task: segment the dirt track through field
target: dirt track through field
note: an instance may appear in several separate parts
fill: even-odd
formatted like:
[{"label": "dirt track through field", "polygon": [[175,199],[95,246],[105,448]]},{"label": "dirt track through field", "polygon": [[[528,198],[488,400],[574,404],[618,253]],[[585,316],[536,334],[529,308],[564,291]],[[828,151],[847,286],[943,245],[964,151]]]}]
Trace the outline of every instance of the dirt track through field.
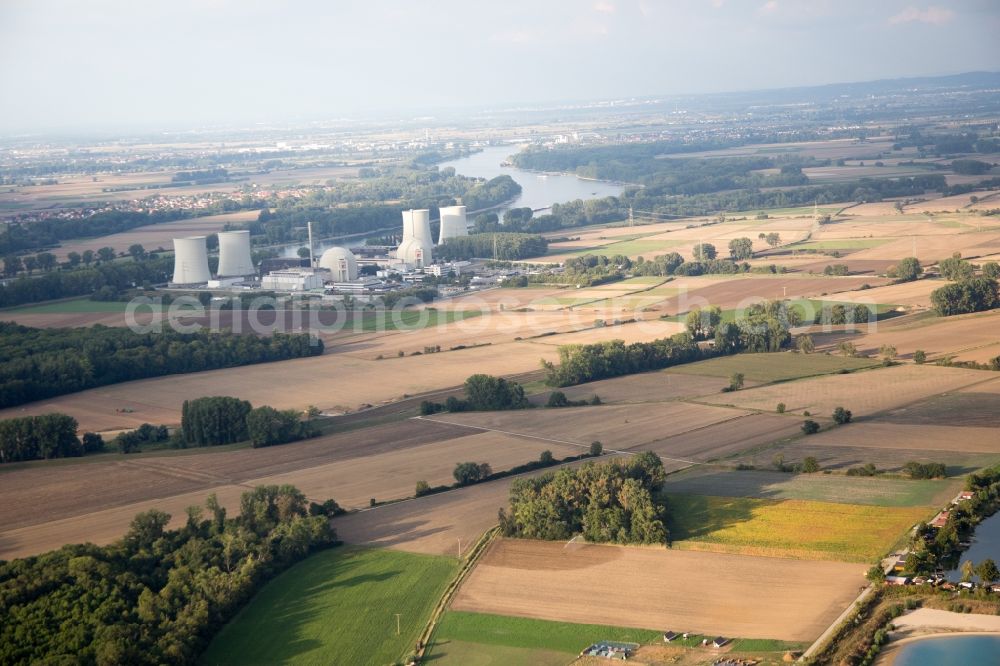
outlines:
[{"label": "dirt track through field", "polygon": [[457,610],[501,614],[568,622],[615,625],[741,637],[807,641],[816,638],[854,597],[864,581],[861,565],[670,550],[658,547],[626,547],[503,539],[494,543],[460,589],[451,607]]}]

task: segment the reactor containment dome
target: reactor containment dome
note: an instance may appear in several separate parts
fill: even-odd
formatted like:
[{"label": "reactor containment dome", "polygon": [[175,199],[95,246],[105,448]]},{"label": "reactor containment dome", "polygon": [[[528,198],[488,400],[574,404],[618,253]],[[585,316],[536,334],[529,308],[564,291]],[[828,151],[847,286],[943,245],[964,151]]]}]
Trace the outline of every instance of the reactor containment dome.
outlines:
[{"label": "reactor containment dome", "polygon": [[219,247],[219,262],[217,274],[219,278],[236,277],[244,277],[254,275],[255,271],[251,256],[250,233],[248,229],[238,231],[222,232],[218,233]]},{"label": "reactor containment dome", "polygon": [[358,279],[358,264],[355,256],[349,249],[342,247],[331,247],[324,252],[319,261],[319,267],[331,271],[333,282],[348,282]]},{"label": "reactor containment dome", "polygon": [[211,278],[208,263],[206,236],[198,236],[186,238],[173,239],[175,258],[173,278],[172,283],[176,285],[185,285],[206,284]]},{"label": "reactor containment dome", "polygon": [[398,259],[411,266],[419,268],[431,265],[433,261],[433,241],[430,229],[429,210],[425,209],[402,211],[403,223],[403,239],[397,250],[396,255]]},{"label": "reactor containment dome", "polygon": [[466,207],[461,205],[445,207],[440,207],[440,220],[439,245],[449,238],[468,236],[468,227],[466,213]]}]

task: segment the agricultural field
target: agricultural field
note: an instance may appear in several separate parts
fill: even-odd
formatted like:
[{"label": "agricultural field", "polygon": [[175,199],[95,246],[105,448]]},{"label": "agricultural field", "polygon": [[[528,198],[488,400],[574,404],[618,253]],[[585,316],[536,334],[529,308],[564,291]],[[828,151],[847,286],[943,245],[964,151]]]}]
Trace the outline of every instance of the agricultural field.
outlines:
[{"label": "agricultural field", "polygon": [[678,549],[716,552],[767,557],[784,557],[814,560],[831,560],[863,563],[875,561],[884,556],[911,526],[934,515],[936,509],[929,507],[891,507],[821,502],[794,499],[784,500],[732,497],[668,494],[667,500],[672,547]]},{"label": "agricultural field", "polygon": [[892,507],[922,507],[945,505],[962,488],[959,480],[910,480],[880,477],[848,477],[843,475],[817,474],[793,474],[766,470],[743,471],[724,470],[700,467],[669,476],[664,491],[671,495],[710,495],[727,497],[838,503]]},{"label": "agricultural field", "polygon": [[801,413],[808,410],[815,415],[828,415],[839,405],[852,411],[856,420],[873,416],[881,412],[899,408],[931,396],[971,386],[994,379],[990,374],[982,371],[925,365],[899,365],[893,367],[872,369],[864,372],[863,378],[852,374],[826,375],[743,390],[738,392],[703,398],[706,403],[730,405],[742,409],[773,411],[778,403],[785,403],[787,412]]},{"label": "agricultural field", "polygon": [[974,353],[978,350],[998,343],[997,326],[1000,322],[1000,311],[994,310],[974,314],[939,317],[931,313],[921,313],[880,322],[872,329],[855,332],[837,331],[826,333],[817,331],[812,334],[818,351],[834,351],[842,341],[853,343],[861,355],[877,354],[882,345],[889,344],[895,347],[901,358],[910,358],[917,349],[923,350],[931,360],[954,354]]},{"label": "agricultural field", "polygon": [[849,358],[816,354],[783,353],[779,355],[762,353],[726,356],[673,367],[667,370],[666,374],[708,376],[727,380],[735,373],[742,373],[747,381],[764,383],[779,382],[808,377],[869,368],[879,365],[876,360],[863,358]]},{"label": "agricultural field", "polygon": [[697,633],[795,641],[813,641],[856,595],[858,585],[864,581],[862,568],[855,564],[756,557],[649,547],[629,547],[503,539],[495,541],[460,588],[451,606],[453,610],[576,623],[689,631]]},{"label": "agricultural field", "polygon": [[[239,513],[240,493],[255,486],[291,483],[300,489],[311,501],[321,502],[332,497],[347,510],[367,507],[371,497],[383,502],[413,496],[416,481],[423,480],[432,485],[451,485],[454,466],[462,461],[488,462],[496,472],[533,461],[546,449],[558,458],[581,454],[581,447],[439,425],[427,420],[388,425],[274,448],[187,452],[183,455],[106,456],[56,467],[36,465],[0,471],[12,497],[0,514],[0,557],[33,554],[46,549],[58,533],[68,542],[109,543],[125,532],[134,513],[156,507],[173,515],[172,526],[182,526],[186,507],[203,503],[208,493],[215,493],[231,515]],[[117,458],[106,463],[98,459],[104,457]],[[116,479],[109,489],[107,479]]]},{"label": "agricultural field", "polygon": [[202,657],[202,663],[223,665],[276,664],[329,664],[333,654],[337,663],[394,663],[410,654],[434,607],[448,583],[458,571],[458,562],[454,559],[379,549],[349,549],[341,547],[317,553],[283,573],[260,590],[246,607],[218,633]]}]

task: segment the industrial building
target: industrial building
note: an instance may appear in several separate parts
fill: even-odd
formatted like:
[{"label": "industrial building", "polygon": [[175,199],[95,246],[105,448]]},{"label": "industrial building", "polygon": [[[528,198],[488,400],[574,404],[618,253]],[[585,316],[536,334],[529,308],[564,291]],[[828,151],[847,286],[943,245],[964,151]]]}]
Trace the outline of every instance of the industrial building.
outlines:
[{"label": "industrial building", "polygon": [[429,209],[419,209],[417,210],[402,211],[403,223],[403,239],[396,252],[396,258],[407,266],[415,268],[422,268],[433,263],[433,241],[430,226]]},{"label": "industrial building", "polygon": [[285,292],[299,292],[317,290],[322,290],[324,286],[324,276],[311,268],[291,268],[283,270],[273,271],[262,278],[261,288],[268,291]]},{"label": "industrial building", "polygon": [[333,282],[344,283],[358,279],[358,262],[353,252],[343,247],[331,247],[324,252],[319,261],[319,267],[331,272]]},{"label": "industrial building", "polygon": [[460,205],[440,208],[440,216],[439,245],[449,238],[467,236],[468,234],[468,226],[465,206]]},{"label": "industrial building", "polygon": [[218,232],[219,248],[219,263],[217,273],[218,278],[246,277],[254,275],[255,271],[252,260],[251,253],[250,231],[246,230]]},{"label": "industrial building", "polygon": [[173,239],[174,251],[174,268],[172,284],[178,286],[206,284],[211,278],[208,261],[206,236],[198,236],[194,237]]}]

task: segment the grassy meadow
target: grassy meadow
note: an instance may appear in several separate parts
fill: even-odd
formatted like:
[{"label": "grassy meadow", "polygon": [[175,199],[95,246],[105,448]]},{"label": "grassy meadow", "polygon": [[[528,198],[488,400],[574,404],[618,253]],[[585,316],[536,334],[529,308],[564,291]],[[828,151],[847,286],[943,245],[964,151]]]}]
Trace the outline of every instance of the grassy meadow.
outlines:
[{"label": "grassy meadow", "polygon": [[[414,554],[384,549],[335,548],[314,555],[285,572],[266,585],[238,615],[215,638],[202,658],[202,664],[220,665],[331,664],[382,664],[395,662],[411,652],[435,605],[458,568],[458,562],[451,558]],[[401,617],[398,635],[396,613]]]}]

